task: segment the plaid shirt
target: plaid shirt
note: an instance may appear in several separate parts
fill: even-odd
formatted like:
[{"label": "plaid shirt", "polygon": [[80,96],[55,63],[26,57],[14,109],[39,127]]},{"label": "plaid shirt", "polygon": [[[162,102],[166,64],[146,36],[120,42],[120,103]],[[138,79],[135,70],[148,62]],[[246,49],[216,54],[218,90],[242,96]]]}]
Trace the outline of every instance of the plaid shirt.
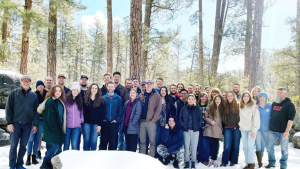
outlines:
[{"label": "plaid shirt", "polygon": [[203,133],[205,128],[206,122],[204,119],[205,118],[206,104],[205,106],[201,106],[199,105],[201,113],[202,113],[203,120],[201,126],[201,127],[199,131],[201,132],[199,133]]}]

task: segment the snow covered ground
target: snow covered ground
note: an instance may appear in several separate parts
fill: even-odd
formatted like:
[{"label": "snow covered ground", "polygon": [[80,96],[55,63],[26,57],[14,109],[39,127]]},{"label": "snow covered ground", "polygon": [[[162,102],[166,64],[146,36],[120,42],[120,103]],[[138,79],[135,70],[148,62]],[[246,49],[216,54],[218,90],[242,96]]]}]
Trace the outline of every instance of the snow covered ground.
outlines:
[{"label": "snow covered ground", "polygon": [[[91,152],[75,151],[67,151],[60,154],[63,165],[65,169],[78,169],[91,168],[114,169],[162,169],[166,168],[169,169],[173,169],[172,164],[170,164],[165,168],[159,161],[148,156],[136,153],[129,152],[115,151],[108,151],[110,152],[102,151]],[[300,149],[294,149],[292,144],[290,142],[289,148],[289,152],[288,169],[300,169]],[[8,159],[9,153],[9,145],[4,147],[0,147],[0,169],[7,169],[9,161]],[[233,167],[224,167],[224,169],[240,169],[244,167],[244,156],[241,143],[240,147],[239,164]],[[275,154],[277,161],[276,165],[276,169],[280,168],[279,160],[281,156],[281,151],[279,146],[275,146]],[[42,162],[42,160],[37,160],[40,162],[38,165],[24,166],[28,169],[38,169]],[[221,155],[223,151],[223,145],[221,141],[219,153],[218,159],[220,165],[222,156]],[[264,165],[268,165],[268,157],[265,150],[263,161]],[[196,169],[209,168],[199,163],[196,165]],[[42,156],[44,156],[45,150],[44,148],[42,151]],[[26,159],[24,156],[24,163]],[[180,166],[181,169],[184,167]]]}]

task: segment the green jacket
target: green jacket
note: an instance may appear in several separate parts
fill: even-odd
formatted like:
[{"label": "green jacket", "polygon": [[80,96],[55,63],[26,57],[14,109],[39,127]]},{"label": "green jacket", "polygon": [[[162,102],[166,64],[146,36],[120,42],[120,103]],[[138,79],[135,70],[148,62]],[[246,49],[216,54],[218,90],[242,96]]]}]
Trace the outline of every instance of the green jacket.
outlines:
[{"label": "green jacket", "polygon": [[[59,99],[49,98],[43,102],[39,107],[38,109],[41,110],[45,110],[43,111],[37,111],[41,114],[43,114],[43,140],[47,143],[62,144],[64,141],[64,135],[66,132],[66,110],[63,101]],[[64,108],[63,119],[63,123],[62,125],[59,118],[58,101],[60,101]]]}]

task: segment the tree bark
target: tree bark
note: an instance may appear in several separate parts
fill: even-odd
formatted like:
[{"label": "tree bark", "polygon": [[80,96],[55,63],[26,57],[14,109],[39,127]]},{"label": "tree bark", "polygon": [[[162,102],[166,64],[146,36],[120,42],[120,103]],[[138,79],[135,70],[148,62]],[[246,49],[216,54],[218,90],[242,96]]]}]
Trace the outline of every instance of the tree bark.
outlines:
[{"label": "tree bark", "polygon": [[199,66],[200,80],[202,81],[204,61],[203,44],[203,29],[202,12],[202,0],[199,0],[199,57],[198,62],[199,60]]},{"label": "tree bark", "polygon": [[47,75],[52,77],[55,85],[56,83],[56,51],[57,31],[57,4],[56,0],[50,0],[49,3],[49,23],[50,25],[48,29],[48,37],[47,56]]},{"label": "tree bark", "polygon": [[112,73],[113,69],[113,53],[112,46],[113,48],[112,37],[112,32],[113,28],[112,21],[112,0],[107,0],[107,71],[108,73]]},{"label": "tree bark", "polygon": [[147,58],[149,47],[149,40],[150,28],[152,8],[153,2],[155,0],[146,0],[145,13],[144,19],[143,32],[143,47],[142,51],[141,68],[141,75],[143,80],[147,79],[146,78],[146,71],[148,64],[148,56]]},{"label": "tree bark", "polygon": [[25,4],[24,9],[25,15],[23,18],[22,25],[23,23],[22,34],[22,47],[21,56],[20,69],[20,73],[25,75],[26,73],[27,75],[27,66],[28,60],[29,42],[29,36],[28,36],[30,28],[30,23],[31,19],[29,15],[28,14],[30,11],[32,7],[32,0],[25,0]]},{"label": "tree bark", "polygon": [[254,20],[253,31],[253,35],[251,61],[249,84],[248,88],[250,92],[251,90],[251,89],[257,85],[258,79],[258,67],[260,58],[261,46],[262,27],[262,23],[264,8],[264,0],[256,0],[255,3]]},{"label": "tree bark", "polygon": [[5,8],[3,12],[3,16],[2,27],[2,42],[4,45],[7,41],[8,27],[8,23],[10,16],[10,14],[7,8]]},{"label": "tree bark", "polygon": [[133,78],[137,78],[140,82],[140,77],[141,69],[140,71],[141,65],[141,61],[142,33],[142,0],[131,0],[130,20],[130,77]]},{"label": "tree bark", "polygon": [[251,47],[252,29],[252,0],[247,0],[247,20],[246,31],[245,48],[245,54],[244,71],[244,75],[247,76],[250,74],[250,69]]},{"label": "tree bark", "polygon": [[296,48],[298,51],[297,50],[298,54],[298,66],[299,64],[298,72],[298,91],[300,94],[300,0],[297,0],[297,18],[296,16],[297,22],[296,29],[297,39],[297,43],[296,41],[297,48]]}]

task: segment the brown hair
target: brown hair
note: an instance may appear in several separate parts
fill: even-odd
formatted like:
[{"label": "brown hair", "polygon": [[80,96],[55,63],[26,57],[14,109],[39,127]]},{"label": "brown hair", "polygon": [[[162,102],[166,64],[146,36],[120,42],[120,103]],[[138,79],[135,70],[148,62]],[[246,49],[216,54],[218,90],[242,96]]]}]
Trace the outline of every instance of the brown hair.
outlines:
[{"label": "brown hair", "polygon": [[207,100],[206,99],[205,105],[208,105],[208,97],[207,93],[203,92],[199,95],[198,105],[201,105],[201,98],[204,96],[206,96]]},{"label": "brown hair", "polygon": [[103,77],[108,76],[111,78],[112,78],[111,74],[109,73],[105,73]]},{"label": "brown hair", "polygon": [[156,82],[159,80],[163,81],[163,79],[161,78],[157,78]]},{"label": "brown hair", "polygon": [[210,98],[211,102],[213,99],[212,92],[217,92],[219,96],[221,94],[220,90],[217,88],[213,88],[210,92]]},{"label": "brown hair", "polygon": [[98,85],[94,83],[92,84],[88,87],[88,89],[84,97],[84,103],[87,105],[91,104],[90,103],[91,97],[90,99],[91,94],[91,90],[93,85],[97,86],[98,91],[97,92],[95,96],[94,104],[93,107],[99,107],[103,101],[102,94],[100,89]]},{"label": "brown hair", "polygon": [[[239,114],[239,104],[237,100],[236,95],[233,91],[227,91],[226,98],[229,92],[230,93],[233,95],[232,108],[233,113]],[[229,111],[230,107],[228,99],[225,100],[226,105],[225,103],[226,108],[224,113],[227,114],[229,114]]]},{"label": "brown hair", "polygon": [[221,102],[219,106],[219,110],[220,118],[222,119],[224,112],[225,108],[224,106],[224,102],[221,95],[218,95],[214,97],[212,102],[209,106],[208,114],[209,113],[212,117],[212,119],[213,121],[216,115],[216,111],[218,107],[217,106],[215,102],[215,100],[217,97],[221,99]]},{"label": "brown hair", "polygon": [[65,97],[65,95],[64,88],[62,86],[58,85],[54,85],[47,93],[45,97],[45,100],[51,97],[55,97],[56,87],[59,87],[61,90],[61,96],[59,97],[62,101]]},{"label": "brown hair", "polygon": [[[259,86],[255,86],[251,91],[251,97],[254,99],[258,100],[258,98],[254,98],[254,97],[253,93],[255,89],[258,89],[259,90],[258,94],[259,93],[262,91],[260,87]],[[257,95],[257,97],[258,97],[258,96]]]},{"label": "brown hair", "polygon": [[136,89],[132,88],[131,87],[129,94],[129,96],[131,91],[135,91],[136,93],[136,97],[138,97],[138,93]]},{"label": "brown hair", "polygon": [[[251,95],[249,91],[247,91],[243,92],[243,94],[241,95],[240,104],[240,108],[242,109],[246,106],[253,106],[254,104],[253,97],[252,99]],[[245,94],[248,94],[249,95],[249,99],[248,103],[245,104],[243,100],[243,98]]]}]

